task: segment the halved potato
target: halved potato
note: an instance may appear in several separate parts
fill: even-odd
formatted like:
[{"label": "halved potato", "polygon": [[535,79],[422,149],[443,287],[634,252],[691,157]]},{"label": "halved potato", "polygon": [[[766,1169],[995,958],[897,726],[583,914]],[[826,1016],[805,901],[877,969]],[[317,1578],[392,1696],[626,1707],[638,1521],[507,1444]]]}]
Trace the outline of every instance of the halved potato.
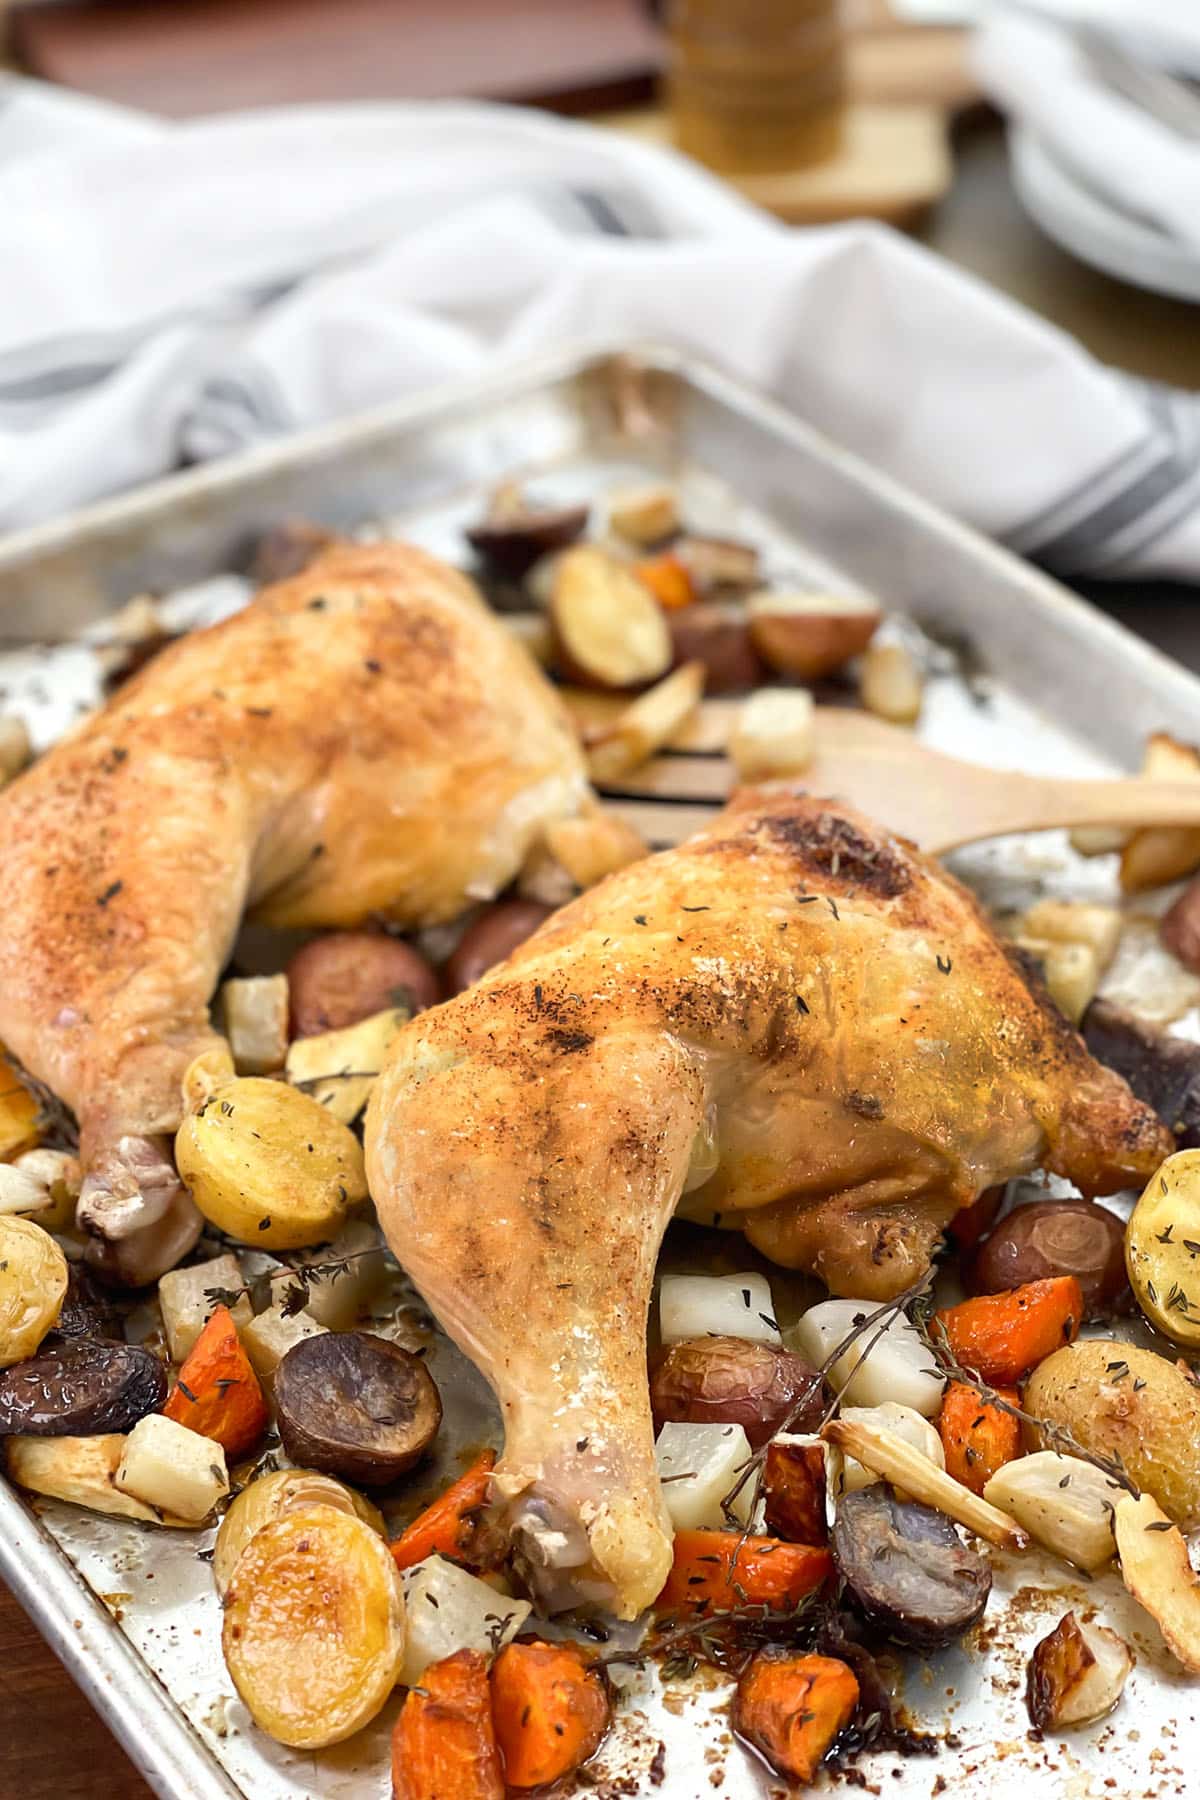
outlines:
[{"label": "halved potato", "polygon": [[673,535],[679,529],[679,495],[675,487],[665,483],[654,483],[614,490],[608,497],[608,518],[611,529],[619,536],[640,547],[658,543]]},{"label": "halved potato", "polygon": [[405,1607],[399,1571],[383,1539],[356,1514],[321,1504],[284,1513],[255,1533],[237,1561],[225,1597],[222,1643],[230,1677],[257,1724],[278,1742],[310,1750],[340,1742],[369,1722],[381,1710],[397,1681],[405,1649]]},{"label": "halved potato", "polygon": [[[1200,827],[1151,826],[1134,832],[1127,840],[1121,854],[1120,881],[1124,892],[1136,892],[1178,880],[1200,868]],[[1157,780],[1200,781],[1200,750],[1165,733],[1155,733],[1149,738],[1143,760],[1141,775]]]},{"label": "halved potato", "polygon": [[815,681],[831,674],[865,651],[884,616],[878,605],[865,595],[779,590],[765,590],[747,597],[746,606],[754,647],[772,669],[804,681]]},{"label": "halved potato", "polygon": [[358,1517],[382,1538],[386,1534],[383,1517],[371,1503],[332,1477],[304,1469],[288,1469],[265,1474],[250,1482],[237,1496],[222,1519],[215,1543],[212,1566],[217,1592],[223,1596],[232,1579],[236,1565],[250,1541],[277,1518],[323,1505]]},{"label": "halved potato", "polygon": [[362,1148],[353,1134],[313,1097],[283,1083],[253,1076],[220,1083],[198,1111],[186,1117],[176,1137],[176,1165],[199,1210],[210,1222],[236,1240],[264,1249],[297,1248],[324,1242],[336,1234],[349,1208],[368,1197]]},{"label": "halved potato", "polygon": [[860,679],[860,697],[867,710],[893,723],[910,724],[915,722],[921,710],[923,685],[920,672],[910,652],[901,644],[872,642],[864,653]]},{"label": "halved potato", "polygon": [[702,663],[692,662],[678,668],[629,704],[605,734],[592,741],[588,751],[589,773],[593,782],[601,786],[633,771],[672,741],[698,705],[703,693],[705,674]]},{"label": "halved potato", "polygon": [[68,1287],[68,1270],[65,1256],[52,1236],[33,1221],[15,1216],[0,1216],[0,1367],[9,1367],[32,1356],[57,1319]]},{"label": "halved potato", "polygon": [[760,685],[767,675],[766,668],[754,645],[745,606],[741,600],[715,598],[667,614],[675,663],[699,662],[705,670],[705,688],[709,695],[748,691]]},{"label": "halved potato", "polygon": [[615,558],[593,546],[581,546],[567,552],[556,567],[551,609],[561,671],[570,679],[605,688],[638,688],[663,676],[672,662],[671,637],[663,612],[646,586]]},{"label": "halved potato", "polygon": [[1154,1327],[1186,1348],[1200,1347],[1200,1150],[1183,1150],[1167,1158],[1149,1181],[1128,1222],[1125,1247],[1127,1271],[1138,1302]]},{"label": "halved potato", "polygon": [[1028,936],[1046,941],[1089,945],[1095,952],[1102,972],[1107,969],[1116,953],[1122,929],[1122,919],[1118,908],[1096,904],[1047,898],[1038,901],[1021,916],[1020,929]]},{"label": "halved potato", "polygon": [[10,1160],[23,1152],[36,1146],[40,1142],[39,1106],[31,1093],[18,1078],[14,1065],[0,1053],[0,1160]]}]

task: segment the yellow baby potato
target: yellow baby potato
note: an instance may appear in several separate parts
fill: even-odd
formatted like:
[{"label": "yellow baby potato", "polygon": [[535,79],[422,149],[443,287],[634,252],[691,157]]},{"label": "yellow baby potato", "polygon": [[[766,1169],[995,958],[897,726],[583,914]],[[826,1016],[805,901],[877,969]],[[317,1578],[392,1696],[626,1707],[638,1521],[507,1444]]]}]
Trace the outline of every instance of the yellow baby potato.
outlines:
[{"label": "yellow baby potato", "polygon": [[400,1575],[386,1543],[363,1519],[326,1504],[286,1513],[256,1532],[237,1562],[225,1598],[223,1648],[230,1677],[257,1724],[278,1742],[310,1750],[340,1742],[368,1723],[381,1710],[398,1679],[405,1646],[405,1609]]},{"label": "yellow baby potato", "polygon": [[281,1082],[251,1076],[221,1082],[181,1124],[175,1143],[177,1168],[201,1213],[214,1225],[238,1241],[263,1249],[293,1249],[324,1242],[337,1234],[348,1208],[367,1198],[362,1149],[352,1132],[314,1098]]},{"label": "yellow baby potato", "polygon": [[68,1284],[68,1270],[65,1256],[53,1238],[40,1225],[18,1216],[0,1216],[0,1367],[9,1367],[32,1356],[57,1319]]}]

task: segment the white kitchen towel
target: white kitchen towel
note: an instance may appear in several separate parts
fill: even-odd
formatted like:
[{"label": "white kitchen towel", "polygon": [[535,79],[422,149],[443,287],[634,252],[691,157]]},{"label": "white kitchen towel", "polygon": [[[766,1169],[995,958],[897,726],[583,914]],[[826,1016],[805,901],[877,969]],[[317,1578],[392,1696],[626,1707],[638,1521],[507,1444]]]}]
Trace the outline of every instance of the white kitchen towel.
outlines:
[{"label": "white kitchen towel", "polygon": [[677,156],[581,125],[514,109],[450,103],[310,107],[168,125],[103,108],[64,106],[62,98],[13,79],[0,87],[0,529],[32,522],[173,468],[473,373],[552,344],[645,339],[679,343],[726,366],[954,513],[1063,571],[1200,576],[1200,401],[1099,367],[1072,339],[898,235],[869,223],[789,231]]},{"label": "white kitchen towel", "polygon": [[[990,14],[974,42],[974,66],[983,86],[1000,107],[1035,131],[1058,160],[1134,215],[1147,217],[1170,236],[1200,252],[1200,139],[1188,139],[1105,86],[1095,75],[1068,27],[1003,5]],[[1173,42],[1181,47],[1190,45],[1196,68],[1200,74],[1200,0],[1189,0],[1194,10],[1188,23],[1180,13]],[[1092,8],[1077,4],[1070,9],[1073,22],[1104,22],[1111,9],[1092,0]]]}]

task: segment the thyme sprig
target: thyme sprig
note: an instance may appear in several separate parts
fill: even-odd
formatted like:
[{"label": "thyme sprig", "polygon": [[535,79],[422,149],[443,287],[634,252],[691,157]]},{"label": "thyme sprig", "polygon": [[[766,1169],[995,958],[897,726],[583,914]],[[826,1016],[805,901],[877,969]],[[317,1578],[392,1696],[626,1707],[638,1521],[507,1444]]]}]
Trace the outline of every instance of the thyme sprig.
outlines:
[{"label": "thyme sprig", "polygon": [[1140,1493],[1118,1453],[1111,1457],[1087,1449],[1067,1427],[1052,1423],[1031,1413],[1004,1397],[975,1370],[963,1364],[952,1348],[944,1324],[934,1313],[931,1295],[927,1305],[914,1304],[912,1321],[941,1370],[952,1380],[969,1386],[978,1393],[982,1402],[1033,1428],[1046,1446],[1090,1463],[1137,1499]]},{"label": "thyme sprig", "polygon": [[274,1291],[280,1276],[279,1270],[269,1270],[240,1287],[213,1287],[204,1289],[205,1298],[215,1305],[235,1306],[242,1297],[248,1298],[253,1306],[264,1308],[280,1297],[283,1318],[293,1317],[306,1307],[313,1284],[326,1280],[335,1281],[347,1272],[350,1266],[367,1257],[386,1254],[386,1246],[381,1243],[343,1256],[319,1262],[290,1262],[285,1258],[280,1260],[293,1278],[280,1296]]}]

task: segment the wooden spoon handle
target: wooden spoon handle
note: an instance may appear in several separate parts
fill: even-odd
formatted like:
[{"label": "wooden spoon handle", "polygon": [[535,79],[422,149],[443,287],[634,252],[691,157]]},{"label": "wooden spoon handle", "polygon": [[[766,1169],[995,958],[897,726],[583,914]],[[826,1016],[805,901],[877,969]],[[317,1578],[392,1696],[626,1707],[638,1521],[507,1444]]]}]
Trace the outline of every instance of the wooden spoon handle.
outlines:
[{"label": "wooden spoon handle", "polygon": [[996,774],[984,790],[981,782],[972,797],[971,819],[947,818],[944,831],[931,831],[924,847],[936,853],[991,836],[1089,824],[1132,827],[1158,825],[1200,828],[1200,783],[1170,782],[1133,778],[1102,780],[1055,779]]}]

